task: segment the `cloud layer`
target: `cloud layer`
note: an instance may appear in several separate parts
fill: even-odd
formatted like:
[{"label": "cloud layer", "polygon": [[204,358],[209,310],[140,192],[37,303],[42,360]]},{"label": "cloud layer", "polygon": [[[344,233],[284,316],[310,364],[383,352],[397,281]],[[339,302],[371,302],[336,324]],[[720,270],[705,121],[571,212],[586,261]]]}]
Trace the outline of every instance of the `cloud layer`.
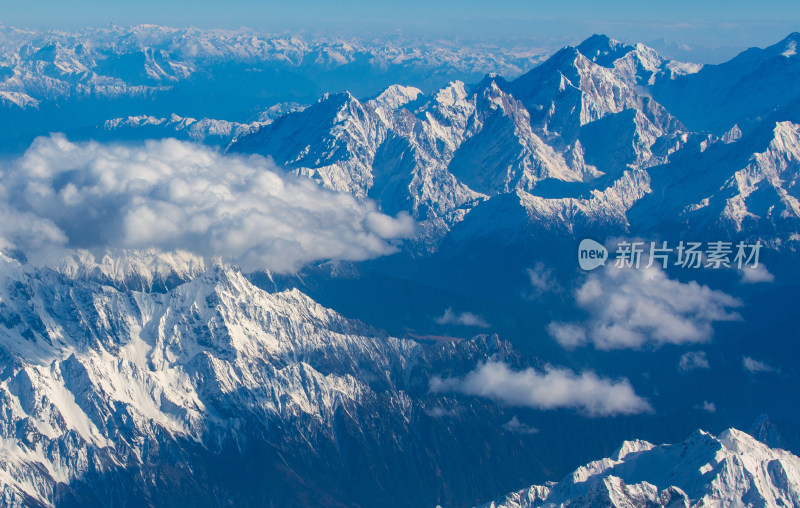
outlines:
[{"label": "cloud layer", "polygon": [[394,218],[381,214],[372,202],[361,203],[348,195],[326,191],[312,182],[283,175],[266,158],[225,156],[211,149],[175,140],[150,141],[138,146],[73,143],[60,134],[37,139],[27,152],[4,170],[0,180],[0,207],[6,221],[0,228],[0,249],[18,248],[29,254],[57,247],[187,250],[206,256],[218,256],[232,260],[247,269],[267,268],[276,271],[294,271],[307,262],[332,259],[361,260],[396,252],[395,240],[413,235],[415,223],[407,214]]},{"label": "cloud layer", "polygon": [[738,315],[730,310],[741,305],[739,301],[723,292],[714,290],[694,282],[685,283],[671,279],[659,268],[653,267],[646,269],[619,269],[613,266],[608,266],[597,273],[591,273],[585,283],[574,293],[577,306],[589,313],[589,319],[583,324],[555,322],[548,324],[549,334],[567,349],[591,343],[599,349],[640,348],[647,345],[657,347],[666,344],[685,344],[706,342],[711,339],[713,322],[739,319]]},{"label": "cloud layer", "polygon": [[568,369],[547,366],[542,372],[531,368],[519,371],[513,370],[503,362],[489,361],[482,364],[462,378],[447,378],[433,377],[430,382],[430,391],[435,392],[455,392],[488,398],[510,406],[527,407],[546,410],[564,408],[576,409],[591,416],[607,416],[621,414],[635,414],[653,411],[647,401],[637,395],[627,379],[615,380],[603,378],[592,372],[585,372],[578,374]]}]

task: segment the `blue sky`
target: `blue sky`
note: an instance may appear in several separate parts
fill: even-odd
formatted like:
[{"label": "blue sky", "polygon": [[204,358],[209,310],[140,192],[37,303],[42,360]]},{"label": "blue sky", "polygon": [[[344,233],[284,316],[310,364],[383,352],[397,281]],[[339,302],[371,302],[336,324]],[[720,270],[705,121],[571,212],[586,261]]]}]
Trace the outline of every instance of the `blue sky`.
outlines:
[{"label": "blue sky", "polygon": [[52,27],[72,29],[89,25],[153,23],[166,25],[229,28],[246,27],[269,31],[286,31],[337,32],[343,34],[383,33],[470,38],[534,38],[574,42],[594,33],[605,33],[618,39],[650,43],[661,40],[665,47],[674,46],[679,53],[681,45],[697,50],[704,47],[711,53],[737,51],[754,45],[763,46],[776,42],[792,31],[800,31],[800,0],[764,0],[760,1],[726,0],[675,0],[668,2],[621,0],[592,1],[586,0],[547,1],[543,0],[468,0],[452,1],[410,0],[387,2],[360,0],[342,0],[335,2],[319,0],[266,1],[262,0],[195,1],[183,0],[140,0],[136,2],[105,0],[70,1],[66,0],[0,0],[0,24],[35,28]]}]

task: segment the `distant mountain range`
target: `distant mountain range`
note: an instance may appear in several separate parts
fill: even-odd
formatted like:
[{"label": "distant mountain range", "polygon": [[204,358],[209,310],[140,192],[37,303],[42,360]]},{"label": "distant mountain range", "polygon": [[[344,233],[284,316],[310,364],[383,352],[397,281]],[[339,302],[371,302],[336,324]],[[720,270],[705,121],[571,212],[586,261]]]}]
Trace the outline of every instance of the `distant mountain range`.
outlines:
[{"label": "distant mountain range", "polygon": [[14,118],[16,128],[0,128],[6,150],[11,142],[16,149],[29,143],[33,136],[53,131],[86,130],[106,120],[140,114],[169,118],[173,113],[184,117],[213,118],[246,123],[262,110],[281,102],[311,103],[324,93],[348,90],[359,96],[371,94],[394,83],[403,82],[426,89],[435,89],[452,79],[477,80],[489,71],[517,75],[537,62],[551,50],[540,48],[453,43],[448,41],[412,42],[396,38],[366,40],[260,34],[247,31],[180,29],[149,25],[126,27],[110,26],[71,33],[57,31],[37,32],[0,26],[0,105],[6,118]]}]

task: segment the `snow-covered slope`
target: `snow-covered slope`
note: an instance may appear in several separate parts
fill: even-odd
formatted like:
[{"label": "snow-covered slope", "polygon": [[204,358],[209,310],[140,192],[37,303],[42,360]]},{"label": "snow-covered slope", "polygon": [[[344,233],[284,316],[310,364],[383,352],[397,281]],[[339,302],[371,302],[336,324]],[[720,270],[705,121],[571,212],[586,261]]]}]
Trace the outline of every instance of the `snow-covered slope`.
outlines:
[{"label": "snow-covered slope", "polygon": [[645,441],[626,441],[613,456],[593,462],[579,468],[559,482],[541,486],[534,486],[508,495],[484,506],[492,508],[575,507],[603,506],[626,507],[642,506],[679,507],[694,507],[705,506],[722,507],[743,506],[792,507],[800,505],[800,458],[784,450],[770,448],[746,433],[730,428],[717,437],[700,430],[680,444],[655,446]]},{"label": "snow-covered slope", "polygon": [[368,197],[375,199],[385,212],[411,211],[419,220],[435,224],[437,220],[454,221],[460,218],[459,211],[484,198],[483,194],[468,187],[447,171],[447,164],[462,141],[469,119],[475,116],[474,96],[469,99],[462,83],[453,83],[427,101],[423,111],[416,115],[405,107],[409,102],[420,100],[420,90],[406,87],[391,87],[374,99],[362,102],[348,93],[324,96],[315,104],[300,112],[289,114],[252,134],[239,138],[228,149],[233,152],[259,153],[270,156],[299,175],[311,178],[334,190],[349,193],[361,199]]},{"label": "snow-covered slope", "polygon": [[800,33],[795,32],[776,44],[765,48],[750,48],[729,61],[718,65],[706,65],[694,73],[666,76],[656,81],[651,89],[653,96],[692,130],[707,130],[721,136],[735,125],[746,132],[755,128],[762,119],[780,110],[796,110],[796,103],[800,95],[796,87],[791,86],[800,76],[800,57],[797,53],[797,46],[800,41]]},{"label": "snow-covered slope", "polygon": [[169,137],[200,142],[211,145],[219,145],[226,146],[231,140],[252,131],[265,124],[260,122],[244,123],[232,122],[207,118],[199,119],[183,117],[174,114],[167,118],[159,118],[147,115],[132,116],[107,120],[103,125],[103,130],[98,137],[107,135],[116,140],[123,139],[128,135],[138,139],[156,139]]},{"label": "snow-covered slope", "polygon": [[734,142],[726,143],[714,140],[693,143],[669,164],[651,170],[653,194],[646,197],[634,206],[629,215],[634,228],[667,231],[688,229],[715,232],[728,237],[755,235],[790,247],[796,243],[800,210],[797,180],[800,175],[800,128],[795,122],[766,122],[756,130]]},{"label": "snow-covered slope", "polygon": [[[798,218],[794,182],[797,176],[794,123],[767,118],[763,125],[744,136],[735,124],[722,137],[689,131],[650,95],[663,82],[695,76],[697,69],[666,60],[644,45],[629,46],[602,36],[593,36],[576,47],[567,47],[511,83],[492,73],[471,88],[456,81],[427,97],[408,87],[391,87],[373,100],[361,101],[349,94],[326,96],[303,113],[293,113],[232,143],[230,151],[268,154],[288,168],[333,189],[375,199],[385,212],[408,211],[423,224],[412,248],[435,252],[444,237],[456,243],[502,231],[523,237],[533,230],[605,235],[658,230],[680,232],[686,225],[728,236],[760,234],[772,244],[796,242]],[[792,76],[792,55],[782,55],[766,84],[783,71],[787,79]]]},{"label": "snow-covered slope", "polygon": [[[690,132],[657,100],[670,85],[710,73],[734,80],[746,74],[740,61],[770,61],[768,74],[747,74],[753,86],[770,86],[779,77],[792,78],[794,55],[786,49],[794,39],[790,36],[781,46],[746,53],[717,72],[666,60],[645,45],[627,45],[596,34],[577,46],[565,48],[510,83],[494,72],[472,87],[456,80],[427,96],[413,86],[392,85],[373,98],[362,99],[349,92],[326,94],[307,109],[291,104],[274,106],[245,122],[148,114],[107,119],[98,132],[102,140],[173,136],[227,147],[230,151],[268,155],[292,172],[361,199],[374,199],[385,213],[409,212],[421,223],[416,240],[408,245],[414,250],[435,251],[441,240],[477,206],[497,199],[489,208],[500,210],[516,200],[533,224],[570,231],[583,225],[611,225],[614,232],[683,223],[685,215],[695,223],[738,233],[756,216],[770,225],[795,216],[791,187],[794,173],[790,143],[777,143],[771,150],[775,164],[784,157],[789,161],[778,177],[766,177],[746,159],[767,152],[763,140],[775,121],[766,119],[763,127],[743,133],[738,125],[730,125],[722,138]],[[171,79],[167,63],[158,64],[164,72],[146,71],[168,56],[204,65],[225,60],[277,60],[300,66],[313,55],[314,65],[341,65],[358,60],[359,46],[340,41],[320,46],[297,39],[243,39],[240,34],[146,27],[124,29],[113,27],[89,33],[59,35],[66,40],[8,57],[9,62],[53,61],[59,73],[108,66],[109,57],[90,59],[91,53],[145,47],[143,64],[148,79],[161,86]],[[82,37],[94,37],[93,51],[71,48]],[[690,174],[698,184],[666,194]],[[780,227],[783,242],[793,238],[791,222]],[[469,225],[459,233],[504,225]],[[775,199],[767,197],[766,185],[777,186]],[[783,96],[775,98],[773,109],[782,107]]]},{"label": "snow-covered slope", "polygon": [[[58,505],[84,496],[87,504],[103,506],[113,502],[175,504],[181,495],[168,478],[183,478],[185,493],[214,505],[216,496],[250,504],[261,495],[293,505],[305,504],[296,494],[322,496],[343,503],[389,498],[406,485],[418,485],[413,504],[438,496],[426,480],[439,468],[474,460],[493,464],[484,451],[464,449],[454,435],[484,420],[493,410],[480,404],[460,409],[458,421],[430,416],[447,399],[427,391],[430,369],[466,370],[494,355],[513,356],[507,344],[490,337],[427,344],[393,338],[321,306],[296,289],[270,293],[258,288],[237,269],[217,263],[207,267],[190,254],[127,253],[106,256],[99,262],[81,255],[55,268],[34,268],[0,255],[0,500],[4,506]],[[229,460],[237,463],[226,468],[246,473],[249,460],[260,461],[255,471],[264,476],[237,492],[216,463]],[[515,440],[497,436],[494,450],[514,450]],[[448,497],[463,503],[470,491],[458,489]],[[446,482],[464,483],[450,471]],[[378,452],[384,465],[371,463]],[[373,486],[353,491],[358,482]],[[494,465],[497,480],[505,473]],[[419,455],[408,449],[432,450]],[[477,487],[484,492],[493,481]]]},{"label": "snow-covered slope", "polygon": [[255,115],[251,122],[239,122],[208,118],[183,117],[173,113],[167,117],[158,117],[151,115],[136,115],[105,120],[92,134],[93,139],[119,141],[175,138],[224,148],[237,138],[245,136],[271,123],[282,116],[297,111],[302,111],[306,106],[292,102],[275,104]]},{"label": "snow-covered slope", "polygon": [[630,46],[596,35],[577,47],[567,47],[512,83],[493,73],[472,87],[456,81],[427,97],[414,88],[393,86],[371,100],[361,101],[349,94],[327,95],[306,110],[287,115],[249,135],[240,136],[228,150],[269,155],[285,167],[333,189],[375,199],[386,213],[408,211],[423,224],[419,237],[431,248],[476,205],[500,195],[523,194],[532,218],[560,217],[570,223],[570,216],[587,215],[613,217],[609,222],[626,224],[625,213],[633,203],[649,191],[647,168],[664,163],[686,143],[688,134],[664,108],[650,98],[646,88],[657,77],[671,70],[670,63],[645,46]]}]

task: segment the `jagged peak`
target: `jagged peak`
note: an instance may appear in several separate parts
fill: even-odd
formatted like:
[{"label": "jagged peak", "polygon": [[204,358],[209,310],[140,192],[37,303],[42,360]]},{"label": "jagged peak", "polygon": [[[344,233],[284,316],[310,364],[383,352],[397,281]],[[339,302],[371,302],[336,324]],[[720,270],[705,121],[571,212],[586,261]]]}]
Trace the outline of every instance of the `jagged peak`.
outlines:
[{"label": "jagged peak", "polygon": [[700,442],[712,440],[716,439],[711,433],[706,431],[702,429],[696,429],[682,444],[694,444]]},{"label": "jagged peak", "polygon": [[629,454],[653,449],[656,446],[648,441],[636,439],[634,440],[630,440],[624,441],[622,445],[616,450],[612,456],[616,460],[622,460]]},{"label": "jagged peak", "polygon": [[[778,153],[787,156],[791,155],[795,159],[800,157],[800,125],[790,121],[780,121],[776,122],[770,134],[769,144],[765,153]],[[759,153],[755,153],[757,158]]]},{"label": "jagged peak", "polygon": [[742,132],[738,125],[739,124],[734,124],[721,138],[722,142],[727,144],[735,142],[742,138]]},{"label": "jagged peak", "polygon": [[407,86],[396,84],[391,86],[369,101],[376,107],[383,107],[390,110],[395,110],[405,105],[418,99],[420,95],[423,95],[422,91],[418,88],[411,86]]},{"label": "jagged peak", "polygon": [[716,439],[729,451],[741,454],[757,454],[761,455],[769,452],[770,448],[746,432],[733,428],[728,428],[721,433]]},{"label": "jagged peak", "polygon": [[549,79],[549,77],[558,73],[569,81],[578,79],[576,71],[576,61],[579,59],[587,59],[573,46],[566,46],[556,52],[539,65],[534,67],[511,82],[510,84],[512,91],[518,98],[533,90],[539,89],[543,80]]},{"label": "jagged peak", "polygon": [[462,81],[456,80],[450,82],[444,87],[437,91],[434,96],[434,100],[441,105],[451,107],[464,100],[468,95],[465,85]]},{"label": "jagged peak", "polygon": [[604,48],[609,49],[613,49],[623,44],[621,42],[604,34],[593,34],[581,42],[577,47],[579,50],[586,49],[602,49]]},{"label": "jagged peak", "polygon": [[773,130],[776,135],[783,133],[792,133],[797,134],[800,129],[800,125],[797,124],[791,121],[777,121]]},{"label": "jagged peak", "polygon": [[562,69],[565,63],[570,65],[574,63],[575,59],[581,56],[585,57],[578,49],[576,46],[569,45],[559,50],[550,57],[540,67],[548,66]]},{"label": "jagged peak", "polygon": [[489,88],[495,87],[501,89],[501,90],[505,89],[508,83],[500,74],[494,72],[490,73],[487,73],[477,84],[472,87],[471,93],[478,93],[483,90]]},{"label": "jagged peak", "polygon": [[357,100],[349,91],[345,90],[346,91],[332,93],[330,92],[325,92],[317,101],[318,104],[329,102],[340,102],[344,103]]},{"label": "jagged peak", "polygon": [[202,257],[185,251],[162,252],[154,249],[140,251],[124,250],[109,250],[103,253],[99,259],[89,251],[79,250],[61,259],[54,266],[55,270],[73,279],[94,279],[126,285],[135,280],[139,286],[150,287],[155,282],[173,277],[177,282],[188,280],[205,271],[205,264]]},{"label": "jagged peak", "polygon": [[589,60],[599,65],[606,67],[613,67],[613,63],[630,52],[635,50],[635,47],[627,45],[621,42],[601,34],[595,34],[585,40],[576,47],[578,51]]},{"label": "jagged peak", "polygon": [[792,32],[786,37],[778,43],[778,46],[796,46],[800,41],[800,32]]}]

